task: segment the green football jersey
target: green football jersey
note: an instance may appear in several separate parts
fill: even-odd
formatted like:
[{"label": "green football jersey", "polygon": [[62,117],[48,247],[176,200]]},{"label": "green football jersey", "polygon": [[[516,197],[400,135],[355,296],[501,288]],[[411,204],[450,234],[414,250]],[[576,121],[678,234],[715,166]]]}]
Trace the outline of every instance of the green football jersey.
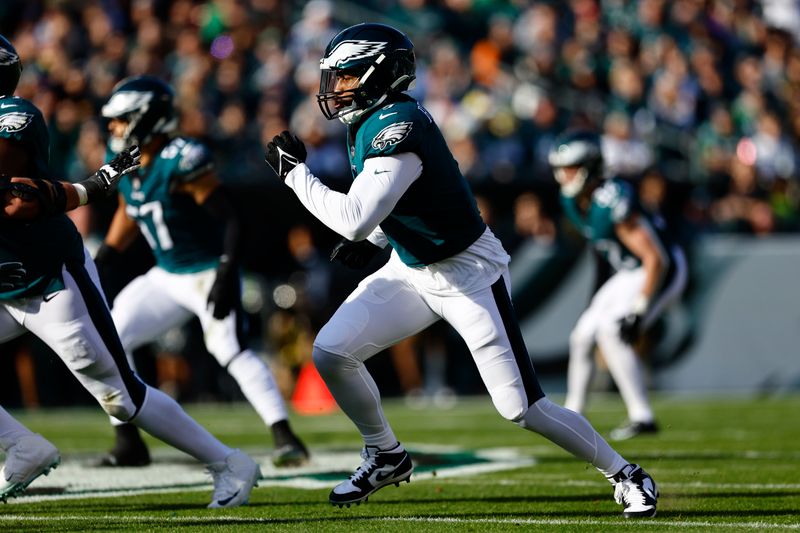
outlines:
[{"label": "green football jersey", "polygon": [[615,271],[640,267],[640,261],[616,236],[615,225],[624,221],[636,214],[641,222],[650,228],[656,245],[661,248],[665,257],[670,257],[673,244],[666,234],[663,222],[654,217],[640,206],[638,199],[631,185],[619,179],[608,179],[592,193],[590,206],[587,213],[581,213],[575,199],[561,195],[561,203],[568,218],[582,233]]},{"label": "green football jersey", "polygon": [[[0,262],[21,262],[26,270],[24,285],[14,290],[0,291],[0,301],[47,294],[64,288],[62,268],[66,261],[78,261],[82,263],[84,258],[83,244],[80,235],[71,220],[64,213],[56,216],[28,222],[0,219]],[[35,168],[33,177],[49,180],[49,142],[48,131],[40,111],[30,102],[21,97],[0,97],[0,138],[6,138],[18,142],[31,157]],[[5,173],[0,168],[0,175]]]},{"label": "green football jersey", "polygon": [[465,179],[462,175],[439,129],[428,112],[412,98],[402,95],[397,100],[374,111],[357,124],[348,128],[348,147],[352,173],[354,178],[363,170],[365,159],[411,152],[419,156],[422,162],[422,174],[403,195],[389,215],[379,224],[388,240],[404,263],[410,266],[429,265],[457,254],[469,247],[482,234],[486,227],[480,216],[476,202]]},{"label": "green football jersey", "polygon": [[175,137],[168,142],[148,165],[129,175],[120,182],[119,189],[125,200],[127,214],[135,220],[153,252],[157,265],[167,271],[176,273],[195,272],[216,266],[223,249],[223,228],[219,221],[188,194],[175,190],[178,185],[189,182],[206,174],[213,169],[212,155],[207,147],[195,140],[184,137]]}]

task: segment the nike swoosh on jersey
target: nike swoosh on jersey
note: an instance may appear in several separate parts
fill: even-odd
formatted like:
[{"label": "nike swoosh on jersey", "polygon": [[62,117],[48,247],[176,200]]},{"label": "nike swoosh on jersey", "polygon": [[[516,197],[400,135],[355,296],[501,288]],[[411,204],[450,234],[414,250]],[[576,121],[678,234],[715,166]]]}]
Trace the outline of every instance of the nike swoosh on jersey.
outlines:
[{"label": "nike swoosh on jersey", "polygon": [[376,169],[374,172],[375,175],[380,174],[392,172],[389,170],[380,170],[380,171]]},{"label": "nike swoosh on jersey", "polygon": [[14,107],[16,107],[16,104],[0,104],[0,108],[4,109]]},{"label": "nike swoosh on jersey", "polygon": [[381,114],[379,115],[379,119],[383,119],[390,116],[395,115],[398,113],[396,112],[391,112],[393,113]]}]

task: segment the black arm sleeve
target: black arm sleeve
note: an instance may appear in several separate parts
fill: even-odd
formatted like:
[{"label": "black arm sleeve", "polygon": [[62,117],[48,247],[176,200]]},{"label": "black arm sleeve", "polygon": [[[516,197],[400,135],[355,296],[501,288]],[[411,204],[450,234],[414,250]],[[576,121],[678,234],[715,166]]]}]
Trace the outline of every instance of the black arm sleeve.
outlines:
[{"label": "black arm sleeve", "polygon": [[229,193],[224,186],[218,186],[208,197],[202,205],[216,218],[225,223],[225,227],[223,247],[223,253],[227,258],[227,262],[236,264],[239,262],[243,240],[243,226]]}]

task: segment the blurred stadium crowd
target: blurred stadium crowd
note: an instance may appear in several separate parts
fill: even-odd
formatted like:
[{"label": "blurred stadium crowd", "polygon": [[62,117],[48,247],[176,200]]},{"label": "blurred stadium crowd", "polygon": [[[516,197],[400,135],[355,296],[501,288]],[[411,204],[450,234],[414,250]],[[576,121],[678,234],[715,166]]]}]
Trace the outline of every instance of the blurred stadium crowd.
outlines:
[{"label": "blurred stadium crowd", "polygon": [[[13,42],[25,65],[17,94],[34,101],[50,124],[52,173],[76,180],[103,163],[106,127],[97,117],[114,84],[125,76],[145,73],[160,76],[175,87],[182,132],[207,141],[217,154],[219,176],[237,192],[250,221],[249,268],[263,276],[276,307],[289,309],[304,297],[306,329],[296,327],[297,314],[273,314],[264,322],[270,338],[291,356],[302,360],[315,327],[359,276],[335,271],[325,257],[334,238],[305,214],[263,162],[263,145],[286,127],[305,139],[313,172],[334,186],[346,189],[350,173],[341,123],[325,121],[314,98],[319,86],[319,60],[326,44],[341,28],[365,20],[389,23],[408,33],[416,47],[417,81],[413,93],[434,116],[479,199],[481,212],[510,251],[525,241],[553,242],[560,228],[556,188],[545,158],[555,136],[567,126],[589,126],[601,131],[608,170],[638,183],[643,204],[677,223],[683,238],[707,232],[731,231],[763,235],[800,230],[798,172],[800,161],[800,3],[792,0],[381,0],[348,1],[222,0],[5,0],[0,3],[0,32]],[[77,215],[79,227],[86,237],[101,238],[113,206]],[[292,291],[296,273],[302,272],[302,295]],[[257,311],[260,291],[253,291],[250,300]]]}]

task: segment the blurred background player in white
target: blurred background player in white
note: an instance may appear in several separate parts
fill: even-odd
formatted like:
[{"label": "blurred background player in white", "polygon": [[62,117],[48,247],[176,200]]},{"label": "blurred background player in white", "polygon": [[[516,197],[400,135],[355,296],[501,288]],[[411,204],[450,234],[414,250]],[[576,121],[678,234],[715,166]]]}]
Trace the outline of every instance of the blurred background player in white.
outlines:
[{"label": "blurred background player in white", "polygon": [[589,241],[597,261],[597,289],[588,307],[581,315],[570,336],[570,351],[566,407],[579,413],[584,411],[594,369],[594,348],[599,346],[627,409],[629,420],[611,432],[612,440],[624,440],[643,433],[654,433],[659,430],[648,398],[645,369],[633,346],[643,332],[659,318],[667,306],[679,298],[687,283],[687,267],[683,252],[669,237],[663,220],[643,209],[631,184],[617,178],[604,179],[604,161],[599,137],[593,132],[577,130],[566,132],[557,139],[549,155],[549,161],[561,191],[561,202],[567,217]]},{"label": "blurred background player in white", "polygon": [[324,224],[344,237],[334,250],[332,259],[360,268],[387,243],[394,249],[387,264],[361,282],[319,333],[314,341],[313,360],[338,404],[357,427],[364,441],[363,462],[353,474],[330,492],[329,501],[338,506],[358,504],[384,486],[409,480],[413,470],[412,459],[394,434],[382,408],[378,387],[363,363],[372,356],[441,320],[446,320],[465,340],[498,413],[521,427],[536,432],[596,467],[615,487],[615,500],[624,506],[624,517],[654,517],[658,495],[654,480],[640,467],[629,463],[609,446],[582,416],[551,402],[541,390],[520,332],[509,295],[508,254],[479,215],[476,202],[437,125],[420,103],[404,93],[415,78],[415,59],[411,40],[391,26],[368,23],[345,28],[328,45],[320,63],[322,69],[318,103],[327,119],[337,118],[346,125],[353,184],[346,194],[332,190],[310,173],[303,141],[285,131],[267,144],[266,161],[295,193],[303,205]]},{"label": "blurred background player in white", "polygon": [[[40,110],[26,99],[12,96],[22,72],[18,54],[10,42],[0,35],[0,190],[3,199],[0,214],[0,343],[30,331],[50,347],[110,416],[140,426],[152,435],[204,462],[215,480],[211,507],[233,507],[245,503],[260,474],[258,465],[245,454],[224,445],[193,420],[169,396],[142,383],[129,366],[102,292],[95,267],[74,225],[64,212],[109,196],[123,176],[139,167],[139,148],[129,145],[92,176],[76,184],[54,181],[48,174],[49,142],[48,131]],[[6,456],[0,475],[0,500],[19,495],[37,478],[59,464],[61,456],[55,446],[40,435],[30,431],[0,407],[0,445]]]},{"label": "blurred background player in white", "polygon": [[[274,444],[273,463],[277,466],[299,465],[308,459],[307,449],[290,427],[285,403],[268,367],[257,354],[245,346],[243,316],[241,305],[240,253],[244,228],[226,189],[216,176],[211,151],[199,141],[174,133],[176,120],[171,87],[156,77],[140,76],[121,80],[102,109],[102,115],[108,120],[110,157],[132,144],[139,144],[142,152],[142,166],[119,185],[119,205],[102,245],[95,258],[103,285],[107,288],[121,255],[142,231],[155,257],[155,266],[126,285],[113,300],[112,315],[129,360],[133,350],[197,316],[203,329],[206,348],[234,378],[245,396],[272,432]],[[105,466],[138,466],[150,463],[149,453],[135,426],[120,424],[112,419],[116,432],[116,445],[101,461]]]}]

